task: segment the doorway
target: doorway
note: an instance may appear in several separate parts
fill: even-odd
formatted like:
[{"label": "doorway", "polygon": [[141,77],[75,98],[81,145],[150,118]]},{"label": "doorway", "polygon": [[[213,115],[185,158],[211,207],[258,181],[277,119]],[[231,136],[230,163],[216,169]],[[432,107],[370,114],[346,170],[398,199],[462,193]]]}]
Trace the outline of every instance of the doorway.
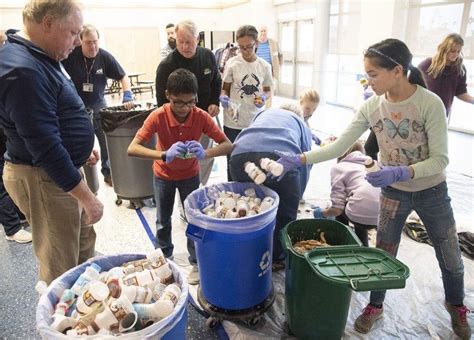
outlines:
[{"label": "doorway", "polygon": [[314,37],[314,20],[310,19],[298,20],[280,22],[278,26],[281,48],[283,55],[283,60],[281,68],[281,74],[278,86],[278,94],[286,97],[295,98],[305,90],[313,86]]}]

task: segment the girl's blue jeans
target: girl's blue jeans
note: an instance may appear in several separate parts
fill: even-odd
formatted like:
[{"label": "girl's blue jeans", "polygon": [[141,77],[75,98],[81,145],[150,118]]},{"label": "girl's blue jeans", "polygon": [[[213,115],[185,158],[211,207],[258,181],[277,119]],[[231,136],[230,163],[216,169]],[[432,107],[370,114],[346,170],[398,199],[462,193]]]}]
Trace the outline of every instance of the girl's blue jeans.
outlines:
[{"label": "girl's blue jeans", "polygon": [[[443,182],[430,188],[416,192],[407,192],[398,190],[391,187],[382,188],[377,236],[376,247],[384,250],[396,257],[403,227],[408,216],[413,210],[417,213],[425,226],[429,237],[433,243],[438,262],[442,275],[446,301],[454,305],[463,305],[464,291],[464,270],[452,208],[450,203],[451,199],[448,195],[447,184]],[[381,291],[372,291],[370,297],[370,303],[374,305],[383,304],[386,290]]]}]

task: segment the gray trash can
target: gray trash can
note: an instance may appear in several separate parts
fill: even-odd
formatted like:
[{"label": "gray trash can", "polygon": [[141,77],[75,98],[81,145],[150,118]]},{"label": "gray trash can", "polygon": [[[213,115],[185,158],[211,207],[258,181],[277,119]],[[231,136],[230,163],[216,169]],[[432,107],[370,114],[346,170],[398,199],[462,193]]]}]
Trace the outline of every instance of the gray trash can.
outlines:
[{"label": "gray trash can", "polygon": [[[105,133],[110,165],[112,181],[114,190],[117,195],[116,205],[122,204],[122,199],[130,200],[132,208],[137,208],[143,205],[142,200],[154,197],[153,184],[153,169],[152,171],[153,160],[146,160],[127,156],[127,150],[137,131],[154,108],[143,110],[138,106],[131,110],[124,109],[122,105],[116,107],[109,107],[101,110],[102,127]],[[156,146],[156,137],[153,137],[146,146],[154,149]]]}]

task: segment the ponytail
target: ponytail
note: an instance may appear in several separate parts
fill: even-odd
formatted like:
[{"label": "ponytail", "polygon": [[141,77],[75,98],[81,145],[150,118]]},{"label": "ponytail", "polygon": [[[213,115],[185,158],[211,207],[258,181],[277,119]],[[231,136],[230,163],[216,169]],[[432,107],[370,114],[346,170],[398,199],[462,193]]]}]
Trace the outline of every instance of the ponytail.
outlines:
[{"label": "ponytail", "polygon": [[414,84],[427,88],[425,80],[423,75],[421,71],[416,67],[412,65],[411,64],[408,68],[409,72],[408,77],[408,81],[413,84]]}]

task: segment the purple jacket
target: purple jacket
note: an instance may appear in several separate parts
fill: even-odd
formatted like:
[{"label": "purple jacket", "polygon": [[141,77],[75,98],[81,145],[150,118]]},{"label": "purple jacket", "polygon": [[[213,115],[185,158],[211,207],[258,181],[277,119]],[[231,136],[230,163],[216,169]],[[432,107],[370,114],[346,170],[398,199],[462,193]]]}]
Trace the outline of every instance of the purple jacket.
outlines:
[{"label": "purple jacket", "polygon": [[379,210],[379,206],[380,188],[376,188],[371,185],[365,180],[366,172],[364,162],[368,157],[358,151],[355,151],[346,156],[344,159],[331,168],[331,184],[332,188],[330,196],[333,208],[343,209],[350,220],[361,224],[372,225],[377,225]]}]

